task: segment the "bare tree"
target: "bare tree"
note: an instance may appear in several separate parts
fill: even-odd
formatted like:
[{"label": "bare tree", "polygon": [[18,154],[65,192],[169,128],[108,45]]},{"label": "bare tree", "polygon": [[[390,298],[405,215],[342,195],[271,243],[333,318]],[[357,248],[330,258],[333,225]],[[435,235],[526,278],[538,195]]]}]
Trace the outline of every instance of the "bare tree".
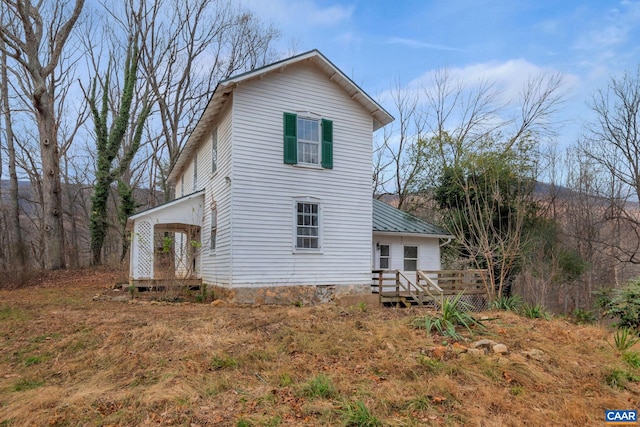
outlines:
[{"label": "bare tree", "polygon": [[592,109],[596,117],[587,127],[589,144],[585,145],[584,154],[608,176],[609,187],[607,193],[607,215],[609,220],[615,222],[617,229],[622,230],[627,237],[631,234],[634,238],[618,238],[607,240],[607,244],[620,261],[640,264],[640,220],[636,206],[640,198],[640,66],[634,74],[626,73],[621,77],[612,77],[607,87],[596,92],[592,101]]},{"label": "bare tree", "polygon": [[61,194],[60,165],[60,151],[55,104],[58,79],[56,72],[69,37],[82,11],[84,0],[76,0],[69,11],[69,3],[64,1],[44,4],[40,2],[34,5],[30,0],[2,0],[2,22],[0,28],[0,36],[4,42],[0,47],[3,52],[20,66],[28,79],[29,97],[33,106],[38,129],[43,192],[42,215],[46,237],[44,241],[44,264],[47,269],[65,268],[64,233]]},{"label": "bare tree", "polygon": [[5,52],[0,52],[0,82],[1,90],[2,108],[5,125],[4,129],[5,133],[8,157],[8,166],[10,186],[9,192],[10,204],[9,222],[10,226],[9,230],[12,238],[12,246],[13,250],[10,251],[10,258],[17,271],[22,271],[25,264],[25,260],[26,256],[24,252],[22,230],[20,222],[20,214],[18,190],[18,180],[16,168],[16,159],[15,140],[9,91],[9,81],[7,67],[7,60]]},{"label": "bare tree", "polygon": [[382,142],[374,149],[374,191],[377,195],[388,194],[394,195],[399,209],[407,208],[405,203],[410,195],[416,192],[418,186],[424,184],[425,174],[427,170],[427,159],[423,154],[421,146],[424,140],[424,114],[418,107],[418,95],[408,90],[404,90],[397,84],[389,93],[397,113],[397,126],[388,126],[383,129]]},{"label": "bare tree", "polygon": [[155,95],[160,119],[158,123],[160,127],[155,170],[161,174],[159,179],[166,197],[170,196],[170,189],[166,188],[166,174],[174,163],[208,101],[208,96],[219,81],[238,72],[253,69],[273,59],[272,43],[280,34],[271,26],[265,25],[250,12],[237,7],[230,1],[198,0],[194,1],[170,0],[157,0],[153,2],[141,2],[142,8],[139,14],[130,15],[130,19],[138,20],[145,39],[142,44],[141,57],[142,67]]},{"label": "bare tree", "polygon": [[[477,268],[488,268],[492,286],[490,296],[501,296],[510,284],[528,245],[529,235],[523,231],[523,225],[531,219],[531,212],[535,211],[531,193],[536,178],[539,141],[554,135],[553,115],[562,101],[560,90],[562,80],[559,75],[546,75],[530,78],[524,86],[518,100],[504,100],[497,83],[481,80],[474,86],[469,87],[461,82],[453,81],[447,71],[438,70],[434,75],[432,84],[425,89],[427,104],[427,132],[432,136],[423,146],[425,158],[436,157],[442,168],[436,172],[439,181],[436,187],[435,196],[441,209],[444,223],[456,237],[460,256]],[[507,107],[518,104],[516,117],[509,117]]]}]

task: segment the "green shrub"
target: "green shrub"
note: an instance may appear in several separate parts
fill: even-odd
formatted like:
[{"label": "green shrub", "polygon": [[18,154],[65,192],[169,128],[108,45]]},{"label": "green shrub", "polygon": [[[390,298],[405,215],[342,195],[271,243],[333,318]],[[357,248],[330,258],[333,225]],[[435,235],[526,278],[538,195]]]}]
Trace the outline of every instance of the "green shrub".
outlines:
[{"label": "green shrub", "polygon": [[618,351],[623,351],[627,350],[640,341],[640,337],[637,337],[636,333],[628,328],[621,328],[617,329],[613,336],[615,347]]},{"label": "green shrub", "polygon": [[620,328],[628,328],[636,331],[640,330],[640,278],[628,284],[625,288],[604,290],[596,292],[597,298],[596,300],[597,304],[602,311],[604,315],[617,320],[616,326]]},{"label": "green shrub", "polygon": [[575,323],[580,324],[592,324],[596,322],[597,318],[593,311],[580,309],[581,308],[577,308],[572,312]]},{"label": "green shrub", "polygon": [[491,305],[491,308],[504,311],[510,311],[517,312],[522,305],[522,300],[519,295],[515,295],[505,296],[503,295],[494,300]]},{"label": "green shrub", "polygon": [[414,326],[425,329],[428,333],[435,331],[440,334],[456,340],[460,340],[464,339],[456,330],[456,326],[462,326],[472,332],[472,327],[477,326],[484,329],[483,324],[468,312],[472,309],[471,305],[461,300],[463,294],[461,293],[452,298],[446,298],[443,302],[439,312],[436,316],[427,315],[413,321]]},{"label": "green shrub", "polygon": [[549,314],[541,304],[529,305],[531,304],[524,304],[520,310],[520,314],[528,318],[535,319],[537,318],[542,319],[549,320],[550,316]]}]

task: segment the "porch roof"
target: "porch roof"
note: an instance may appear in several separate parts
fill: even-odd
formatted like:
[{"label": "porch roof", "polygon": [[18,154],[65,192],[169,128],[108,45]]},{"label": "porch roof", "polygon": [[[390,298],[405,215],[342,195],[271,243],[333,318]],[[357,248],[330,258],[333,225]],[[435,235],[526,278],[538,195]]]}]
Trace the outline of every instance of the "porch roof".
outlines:
[{"label": "porch roof", "polygon": [[205,190],[201,190],[143,211],[129,217],[127,221],[127,230],[132,230],[135,220],[145,217],[156,217],[158,224],[165,224],[165,228],[179,224],[201,225],[202,219],[202,210]]},{"label": "porch roof", "polygon": [[373,199],[373,232],[418,235],[425,235],[436,238],[452,238],[453,236],[446,231],[410,214],[404,212],[377,199]]}]

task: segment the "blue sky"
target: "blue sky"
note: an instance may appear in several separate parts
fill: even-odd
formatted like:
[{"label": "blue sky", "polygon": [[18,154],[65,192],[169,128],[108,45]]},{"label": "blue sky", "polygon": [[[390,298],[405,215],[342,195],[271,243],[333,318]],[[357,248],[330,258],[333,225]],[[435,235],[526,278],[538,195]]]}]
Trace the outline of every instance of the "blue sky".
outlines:
[{"label": "blue sky", "polygon": [[562,117],[564,122],[557,142],[563,145],[573,144],[579,135],[581,122],[589,117],[588,103],[594,91],[603,87],[611,76],[619,76],[625,71],[635,71],[640,61],[640,1],[611,1],[525,0],[497,1],[463,0],[436,1],[322,0],[244,0],[244,4],[267,22],[271,22],[282,31],[279,50],[300,52],[317,48],[372,96],[377,99],[397,81],[406,86],[415,85],[424,80],[435,69],[447,67],[462,79],[476,80],[482,77],[500,82],[508,92],[517,92],[528,77],[543,72],[559,72],[564,75],[566,96]]}]

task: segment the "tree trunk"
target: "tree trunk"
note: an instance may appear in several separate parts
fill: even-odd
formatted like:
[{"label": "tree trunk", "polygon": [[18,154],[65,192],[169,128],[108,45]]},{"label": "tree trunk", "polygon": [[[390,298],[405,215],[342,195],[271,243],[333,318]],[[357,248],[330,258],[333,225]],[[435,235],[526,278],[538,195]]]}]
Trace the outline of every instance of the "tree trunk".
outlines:
[{"label": "tree trunk", "polygon": [[47,270],[65,269],[64,242],[64,232],[62,211],[60,169],[60,159],[57,138],[53,99],[43,86],[40,92],[37,87],[34,96],[40,141],[40,151],[42,166],[42,184],[44,236],[44,263]]},{"label": "tree trunk", "polygon": [[19,215],[19,204],[18,195],[19,189],[16,168],[16,160],[14,136],[12,125],[11,110],[9,102],[8,80],[6,62],[6,55],[2,53],[1,66],[2,105],[4,112],[6,137],[7,139],[8,164],[10,187],[9,193],[11,202],[9,220],[12,235],[14,240],[12,246],[11,255],[11,264],[15,266],[17,270],[22,271],[25,264],[25,259],[24,246]]}]

